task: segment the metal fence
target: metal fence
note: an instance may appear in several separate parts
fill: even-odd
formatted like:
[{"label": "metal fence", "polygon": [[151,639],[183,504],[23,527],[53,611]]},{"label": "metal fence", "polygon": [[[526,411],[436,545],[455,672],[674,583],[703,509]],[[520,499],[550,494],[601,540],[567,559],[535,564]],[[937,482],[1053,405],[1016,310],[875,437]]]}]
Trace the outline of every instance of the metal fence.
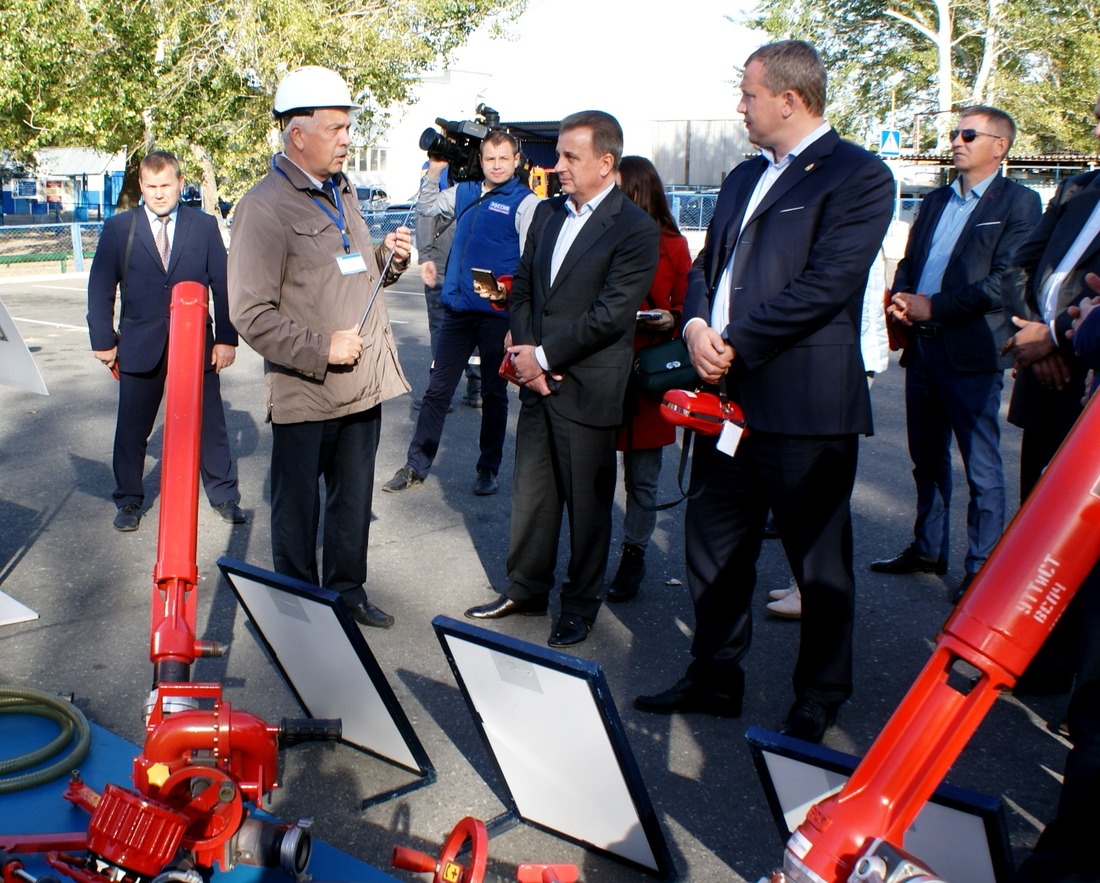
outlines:
[{"label": "metal fence", "polygon": [[102,222],[41,224],[0,227],[0,277],[66,272],[81,272],[94,255],[102,227]]},{"label": "metal fence", "polygon": [[[671,191],[666,194],[673,216],[681,230],[705,230],[712,219],[718,191]],[[403,224],[415,228],[415,216],[410,214],[410,206],[404,206],[391,206],[388,210],[381,212],[370,212],[365,216],[374,239],[378,241],[387,233]]]},{"label": "metal fence", "polygon": [[713,216],[718,195],[717,191],[694,192],[690,191],[668,191],[666,195],[670,208],[680,230],[704,230],[708,227]]}]

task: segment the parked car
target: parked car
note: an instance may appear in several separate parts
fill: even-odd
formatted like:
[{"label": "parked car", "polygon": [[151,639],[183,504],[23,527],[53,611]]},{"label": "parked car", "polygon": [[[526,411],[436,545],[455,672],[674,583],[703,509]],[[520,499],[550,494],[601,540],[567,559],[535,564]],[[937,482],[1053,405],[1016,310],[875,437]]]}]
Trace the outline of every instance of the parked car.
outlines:
[{"label": "parked car", "polygon": [[356,193],[361,213],[365,216],[377,212],[386,211],[389,206],[389,198],[387,193],[383,188],[372,186],[356,186]]}]

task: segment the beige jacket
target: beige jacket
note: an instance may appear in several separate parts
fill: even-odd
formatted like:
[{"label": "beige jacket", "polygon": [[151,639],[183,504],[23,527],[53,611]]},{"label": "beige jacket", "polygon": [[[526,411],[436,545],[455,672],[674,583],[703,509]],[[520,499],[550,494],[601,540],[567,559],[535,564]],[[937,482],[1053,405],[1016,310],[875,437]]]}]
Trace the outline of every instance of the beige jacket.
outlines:
[{"label": "beige jacket", "polygon": [[[311,199],[311,195],[337,213],[325,193],[315,189],[302,171],[280,154],[268,174],[241,199],[234,214],[228,264],[230,317],[240,336],[265,359],[268,419],[276,423],[318,421],[360,412],[410,390],[401,368],[383,294],[379,291],[363,328],[364,350],[355,366],[330,366],[327,362],[331,333],[356,326],[365,310],[385,261],[385,248],[373,246],[369,230],[360,213],[353,188],[343,178],[342,199],[351,252],[363,254],[368,271],[342,276],[336,259],[345,253],[338,225]],[[397,280],[399,274],[389,274],[387,284]]]}]

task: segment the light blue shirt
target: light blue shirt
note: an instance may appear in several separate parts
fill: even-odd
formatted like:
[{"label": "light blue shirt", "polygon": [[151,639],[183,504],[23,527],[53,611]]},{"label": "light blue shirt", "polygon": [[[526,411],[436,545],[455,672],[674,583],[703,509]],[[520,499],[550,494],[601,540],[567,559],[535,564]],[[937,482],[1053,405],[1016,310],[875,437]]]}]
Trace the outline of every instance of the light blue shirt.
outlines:
[{"label": "light blue shirt", "polygon": [[931,298],[941,290],[944,273],[958,239],[972,214],[990,184],[1000,174],[996,172],[971,188],[966,195],[962,196],[960,178],[956,177],[950,186],[951,195],[943,210],[933,235],[927,258],[915,292]]}]

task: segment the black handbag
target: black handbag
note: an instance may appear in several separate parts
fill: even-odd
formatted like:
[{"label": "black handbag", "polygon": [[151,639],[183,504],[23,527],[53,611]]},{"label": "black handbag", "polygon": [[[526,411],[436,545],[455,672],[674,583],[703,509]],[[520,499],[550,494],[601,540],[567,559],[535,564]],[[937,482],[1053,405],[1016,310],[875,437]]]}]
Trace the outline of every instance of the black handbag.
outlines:
[{"label": "black handbag", "polygon": [[665,393],[673,389],[694,389],[700,385],[701,381],[690,361],[686,347],[681,337],[642,347],[636,354],[633,369],[638,391],[647,398],[662,399]]}]

